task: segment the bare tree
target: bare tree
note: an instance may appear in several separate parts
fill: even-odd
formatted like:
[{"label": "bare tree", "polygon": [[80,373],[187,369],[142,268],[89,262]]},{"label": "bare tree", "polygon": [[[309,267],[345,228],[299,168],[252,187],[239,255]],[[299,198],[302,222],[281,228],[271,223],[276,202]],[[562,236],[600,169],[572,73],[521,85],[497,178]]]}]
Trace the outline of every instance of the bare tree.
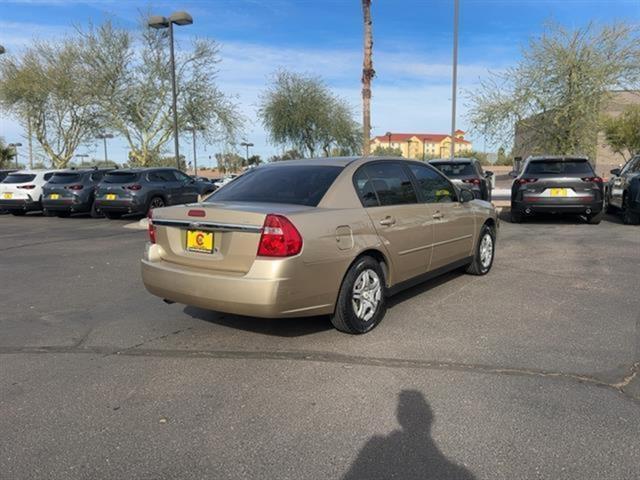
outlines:
[{"label": "bare tree", "polygon": [[365,156],[370,155],[371,127],[371,86],[372,80],[375,75],[375,71],[373,67],[372,53],[373,47],[372,31],[371,8],[371,0],[362,0],[362,4],[364,25],[364,52],[362,78],[363,126],[362,138],[363,142],[362,151]]}]

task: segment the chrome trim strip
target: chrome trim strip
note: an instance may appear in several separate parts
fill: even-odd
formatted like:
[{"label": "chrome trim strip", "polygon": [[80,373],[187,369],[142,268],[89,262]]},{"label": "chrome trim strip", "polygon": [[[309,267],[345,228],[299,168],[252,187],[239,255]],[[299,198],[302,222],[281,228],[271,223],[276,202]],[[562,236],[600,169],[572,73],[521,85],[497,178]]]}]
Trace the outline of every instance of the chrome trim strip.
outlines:
[{"label": "chrome trim strip", "polygon": [[233,224],[209,222],[203,221],[204,222],[179,220],[159,219],[153,219],[152,221],[154,225],[161,226],[168,226],[186,229],[187,228],[208,231],[237,231],[253,233],[259,233],[262,231],[262,227],[253,225]]},{"label": "chrome trim strip", "polygon": [[430,248],[431,248],[435,245],[434,244],[430,244],[428,245],[422,246],[402,251],[398,252],[398,255],[402,256],[408,254],[413,253]]},{"label": "chrome trim strip", "polygon": [[446,244],[455,242],[469,238],[471,238],[474,236],[471,234],[463,236],[434,243],[432,247],[440,246]]}]

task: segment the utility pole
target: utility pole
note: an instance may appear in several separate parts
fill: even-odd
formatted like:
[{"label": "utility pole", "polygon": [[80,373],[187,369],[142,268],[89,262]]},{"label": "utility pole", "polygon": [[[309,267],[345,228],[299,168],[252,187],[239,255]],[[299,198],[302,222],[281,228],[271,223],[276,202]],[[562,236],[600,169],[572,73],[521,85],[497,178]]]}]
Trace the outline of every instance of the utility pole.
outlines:
[{"label": "utility pole", "polygon": [[458,33],[459,11],[459,0],[454,0],[454,19],[453,58],[452,81],[452,107],[451,130],[451,136],[450,159],[453,160],[455,156],[455,141],[456,119],[457,82],[458,43]]}]

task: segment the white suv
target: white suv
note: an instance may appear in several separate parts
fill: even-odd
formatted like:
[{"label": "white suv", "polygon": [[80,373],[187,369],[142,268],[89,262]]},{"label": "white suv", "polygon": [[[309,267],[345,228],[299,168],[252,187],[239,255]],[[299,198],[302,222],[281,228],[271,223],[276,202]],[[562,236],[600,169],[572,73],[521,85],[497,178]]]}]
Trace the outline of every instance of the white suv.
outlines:
[{"label": "white suv", "polygon": [[0,209],[7,210],[14,215],[23,215],[29,211],[42,210],[42,188],[55,172],[61,170],[23,170],[11,173],[0,183]]}]

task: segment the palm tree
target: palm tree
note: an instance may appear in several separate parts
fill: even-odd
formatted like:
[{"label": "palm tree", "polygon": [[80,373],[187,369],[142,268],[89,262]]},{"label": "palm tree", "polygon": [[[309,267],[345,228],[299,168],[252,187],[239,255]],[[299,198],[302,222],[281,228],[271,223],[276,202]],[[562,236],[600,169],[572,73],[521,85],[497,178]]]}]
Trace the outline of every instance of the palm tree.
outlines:
[{"label": "palm tree", "polygon": [[371,96],[371,84],[372,80],[375,75],[375,70],[373,69],[372,54],[373,43],[372,36],[371,0],[362,0],[363,15],[364,23],[364,54],[362,78],[363,119],[363,155],[370,155],[371,125],[370,110]]},{"label": "palm tree", "polygon": [[11,147],[4,143],[4,139],[0,137],[0,168],[5,168],[9,167],[11,162],[15,156],[15,151],[14,147]]}]

